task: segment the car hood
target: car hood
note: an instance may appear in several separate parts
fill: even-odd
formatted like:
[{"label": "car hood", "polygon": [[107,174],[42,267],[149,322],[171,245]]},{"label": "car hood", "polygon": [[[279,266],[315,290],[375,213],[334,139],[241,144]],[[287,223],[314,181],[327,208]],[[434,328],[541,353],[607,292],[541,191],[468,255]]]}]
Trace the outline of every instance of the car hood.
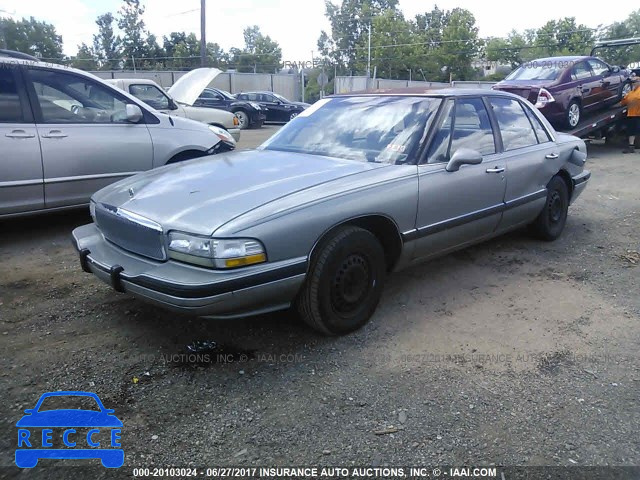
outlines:
[{"label": "car hood", "polygon": [[167,230],[178,230],[205,235],[210,235],[222,225],[258,207],[320,184],[359,173],[389,166],[385,164],[361,162],[314,155],[264,150],[251,150],[215,155],[170,165],[136,175],[106,187],[93,196],[94,201],[121,208],[158,222]]},{"label": "car hood", "polygon": [[62,409],[58,410],[43,411],[35,414],[23,416],[17,423],[16,426],[21,427],[121,427],[123,424],[117,417],[97,411],[83,410]]},{"label": "car hood", "polygon": [[168,92],[177,102],[192,106],[206,87],[222,72],[218,69],[212,68],[199,68],[191,71],[182,76],[169,88]]},{"label": "car hood", "polygon": [[291,103],[297,106],[305,108],[305,109],[311,106],[311,104],[303,102],[292,101]]}]

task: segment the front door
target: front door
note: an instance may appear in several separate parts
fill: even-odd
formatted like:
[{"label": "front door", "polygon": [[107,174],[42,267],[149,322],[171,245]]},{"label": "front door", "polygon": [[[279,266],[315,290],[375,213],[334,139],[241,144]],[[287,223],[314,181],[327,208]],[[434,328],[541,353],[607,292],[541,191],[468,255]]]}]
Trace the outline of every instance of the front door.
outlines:
[{"label": "front door", "polygon": [[[447,100],[439,124],[436,128],[424,163],[419,166],[419,200],[416,227],[417,240],[414,256],[418,258],[426,258],[489,236],[495,231],[501,219],[506,185],[506,166],[501,156],[497,151],[494,130],[484,102],[480,97]],[[482,163],[475,165],[462,165],[458,171],[448,172],[445,168],[452,155],[460,148],[468,148],[478,151],[483,157]]]},{"label": "front door", "polygon": [[130,175],[152,168],[153,150],[151,137],[144,120],[137,124],[129,123],[126,119],[126,104],[130,101],[115,90],[78,74],[33,66],[29,68],[30,87],[42,152],[45,207],[54,207],[87,203],[92,194],[106,185]]},{"label": "front door", "polygon": [[40,143],[29,106],[26,92],[22,86],[21,75],[17,68],[0,68],[0,153],[0,215],[35,210],[44,208],[43,172]]}]

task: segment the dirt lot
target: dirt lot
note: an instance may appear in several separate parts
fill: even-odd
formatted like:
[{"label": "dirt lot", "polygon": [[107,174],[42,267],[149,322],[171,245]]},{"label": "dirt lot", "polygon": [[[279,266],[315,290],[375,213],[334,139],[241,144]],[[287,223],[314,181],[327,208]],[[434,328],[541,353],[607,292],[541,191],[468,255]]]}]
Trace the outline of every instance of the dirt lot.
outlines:
[{"label": "dirt lot", "polygon": [[[56,390],[86,390],[96,392],[124,423],[122,438],[126,466],[117,475],[130,475],[133,467],[178,466],[327,464],[332,465],[452,464],[545,465],[636,465],[640,463],[639,345],[640,292],[640,155],[623,155],[608,146],[589,146],[592,180],[585,193],[571,209],[565,234],[556,243],[540,243],[519,232],[392,276],[373,320],[363,329],[347,338],[318,337],[287,312],[233,321],[204,321],[165,312],[114,291],[80,269],[68,236],[73,228],[90,220],[84,211],[4,222],[0,239],[1,403],[0,472],[7,477],[20,473],[11,466],[17,442],[15,423],[25,408],[32,408],[41,393]],[[269,130],[243,132],[240,148],[260,143]],[[189,344],[213,341],[217,343],[189,358]],[[74,476],[69,470],[57,469],[55,478]],[[61,464],[43,459],[41,467]]]}]

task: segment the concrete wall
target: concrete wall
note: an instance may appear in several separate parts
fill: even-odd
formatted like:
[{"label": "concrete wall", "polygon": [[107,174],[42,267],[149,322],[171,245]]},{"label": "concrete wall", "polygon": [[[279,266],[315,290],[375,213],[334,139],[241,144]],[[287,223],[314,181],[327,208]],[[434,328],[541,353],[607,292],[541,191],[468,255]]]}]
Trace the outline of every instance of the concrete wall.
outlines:
[{"label": "concrete wall", "polygon": [[337,76],[334,85],[334,94],[345,93],[374,89],[404,88],[409,87],[438,88],[452,87],[457,88],[477,88],[490,89],[496,82],[471,81],[473,82],[461,81],[455,81],[451,83],[415,81],[383,79],[369,79],[365,76]]},{"label": "concrete wall", "polygon": [[[265,90],[277,93],[291,100],[297,101],[301,99],[300,77],[296,75],[290,74],[262,74],[227,72],[223,72],[214,79],[210,86],[228,91],[232,93],[239,93],[245,91]],[[188,72],[180,71],[131,71],[92,71],[94,75],[104,79],[133,78],[141,78],[153,80],[165,89],[170,87],[183,75]]]}]

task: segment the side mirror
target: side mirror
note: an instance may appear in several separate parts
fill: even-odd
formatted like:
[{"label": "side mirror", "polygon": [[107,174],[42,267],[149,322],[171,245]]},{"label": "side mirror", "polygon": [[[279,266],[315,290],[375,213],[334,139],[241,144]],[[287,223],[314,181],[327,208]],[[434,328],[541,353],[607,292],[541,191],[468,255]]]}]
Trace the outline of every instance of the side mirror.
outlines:
[{"label": "side mirror", "polygon": [[619,73],[620,71],[620,67],[616,66],[614,66],[610,68],[610,71],[613,73]]},{"label": "side mirror", "polygon": [[126,104],[126,120],[131,123],[138,123],[143,117],[142,111],[138,105],[132,104]]},{"label": "side mirror", "polygon": [[446,171],[450,172],[454,172],[459,170],[461,166],[466,164],[473,165],[480,164],[483,159],[482,155],[478,152],[474,150],[466,148],[459,148],[453,155],[448,163],[446,167]]},{"label": "side mirror", "polygon": [[169,110],[177,110],[178,108],[177,104],[175,102],[172,98],[168,98],[168,106]]}]

